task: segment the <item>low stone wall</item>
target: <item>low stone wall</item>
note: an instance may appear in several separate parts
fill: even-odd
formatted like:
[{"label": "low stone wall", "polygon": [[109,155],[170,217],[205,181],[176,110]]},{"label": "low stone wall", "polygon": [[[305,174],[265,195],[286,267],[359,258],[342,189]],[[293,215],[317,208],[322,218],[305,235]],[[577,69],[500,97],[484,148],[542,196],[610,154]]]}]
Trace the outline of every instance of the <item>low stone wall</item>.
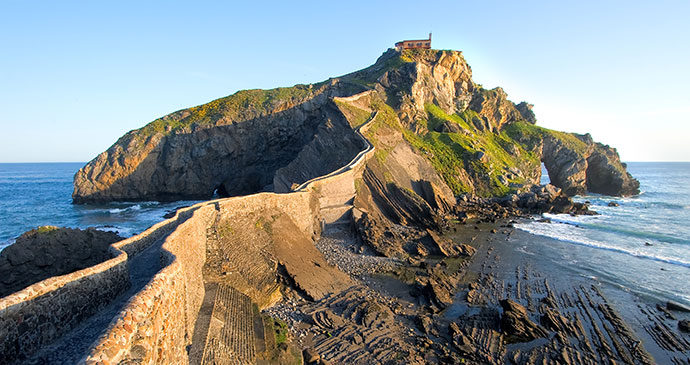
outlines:
[{"label": "low stone wall", "polygon": [[57,339],[100,310],[128,288],[130,284],[127,260],[147,248],[153,243],[172,231],[180,221],[190,216],[192,212],[185,212],[171,219],[158,223],[139,235],[112,244],[109,249],[112,258],[99,264],[65,275],[52,277],[34,284],[24,289],[0,299],[0,363],[7,363],[31,356],[35,351]]},{"label": "low stone wall", "polygon": [[97,265],[65,275],[49,278],[3,298],[0,302],[0,363],[8,363],[25,358],[70,330],[108,304],[129,286],[129,278],[127,264],[127,254],[111,246],[110,251],[114,258]]},{"label": "low stone wall", "polygon": [[208,225],[215,221],[216,207],[215,203],[203,203],[177,212],[177,219],[182,219],[186,216],[192,215],[182,223],[166,238],[161,251],[161,261],[163,268],[144,289],[134,296],[120,314],[111,324],[106,334],[93,345],[91,353],[83,360],[87,363],[97,363],[104,360],[110,363],[124,362],[148,363],[187,363],[186,346],[191,343],[195,320],[204,296],[204,287],[202,269],[206,259],[206,234]]}]

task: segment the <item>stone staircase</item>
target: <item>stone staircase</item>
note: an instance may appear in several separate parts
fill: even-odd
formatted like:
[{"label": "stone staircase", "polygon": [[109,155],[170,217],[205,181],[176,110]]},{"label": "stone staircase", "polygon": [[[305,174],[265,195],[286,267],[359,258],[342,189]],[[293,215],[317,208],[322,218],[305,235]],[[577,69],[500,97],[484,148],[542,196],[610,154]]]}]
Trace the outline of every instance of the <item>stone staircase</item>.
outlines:
[{"label": "stone staircase", "polygon": [[220,284],[216,293],[201,364],[252,364],[256,362],[256,355],[254,313],[250,298],[231,287],[227,285]]},{"label": "stone staircase", "polygon": [[322,222],[326,228],[333,226],[347,225],[351,224],[353,204],[355,195],[354,179],[347,179],[334,186],[329,186],[326,191],[322,192],[320,199],[319,197],[320,213]]}]

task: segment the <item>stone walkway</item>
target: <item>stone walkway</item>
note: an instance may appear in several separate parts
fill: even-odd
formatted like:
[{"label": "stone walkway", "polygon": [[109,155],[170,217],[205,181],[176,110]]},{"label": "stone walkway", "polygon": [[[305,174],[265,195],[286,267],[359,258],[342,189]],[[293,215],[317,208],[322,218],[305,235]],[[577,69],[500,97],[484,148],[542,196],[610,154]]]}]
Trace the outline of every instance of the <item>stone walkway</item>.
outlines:
[{"label": "stone walkway", "polygon": [[160,269],[160,251],[167,234],[136,256],[128,260],[131,287],[118,297],[110,304],[50,345],[40,350],[29,359],[23,363],[27,364],[74,364],[87,354],[91,345],[105,332],[111,322],[124,308],[131,298],[145,286]]},{"label": "stone walkway", "polygon": [[219,284],[217,288],[203,353],[202,364],[253,364],[256,360],[254,313],[250,298],[228,285]]}]

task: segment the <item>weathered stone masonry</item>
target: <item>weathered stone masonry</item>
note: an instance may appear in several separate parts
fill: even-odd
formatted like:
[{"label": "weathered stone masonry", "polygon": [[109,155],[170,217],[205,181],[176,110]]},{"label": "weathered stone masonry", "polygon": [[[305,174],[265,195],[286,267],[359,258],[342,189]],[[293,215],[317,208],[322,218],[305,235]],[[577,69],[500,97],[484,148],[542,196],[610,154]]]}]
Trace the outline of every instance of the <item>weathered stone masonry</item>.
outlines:
[{"label": "weathered stone masonry", "polygon": [[374,147],[360,135],[368,146],[348,164],[332,173],[305,183],[296,191],[284,194],[263,193],[204,202],[178,211],[174,217],[159,223],[139,235],[112,245],[113,258],[98,265],[66,275],[45,280],[0,300],[0,355],[8,362],[21,354],[27,356],[55,339],[107,304],[128,287],[127,258],[134,256],[167,234],[161,250],[161,269],[145,287],[133,297],[111,324],[105,334],[92,345],[90,353],[82,359],[82,363],[116,363],[133,359],[142,363],[188,363],[187,347],[191,342],[196,318],[204,296],[202,269],[206,259],[207,228],[214,223],[219,212],[230,214],[247,214],[259,210],[272,209],[287,214],[307,237],[319,237],[324,220],[332,221],[332,212],[326,212],[334,203],[326,197],[339,196],[337,204],[346,204],[354,198],[354,180],[361,175],[365,162],[374,155]]},{"label": "weathered stone masonry", "polygon": [[0,363],[7,363],[27,357],[43,346],[50,343],[75,327],[85,319],[97,312],[129,287],[129,277],[127,263],[128,257],[134,256],[171,231],[182,217],[178,216],[155,225],[139,235],[113,244],[109,249],[112,258],[97,265],[65,275],[52,277],[32,285],[22,290],[0,299]]}]

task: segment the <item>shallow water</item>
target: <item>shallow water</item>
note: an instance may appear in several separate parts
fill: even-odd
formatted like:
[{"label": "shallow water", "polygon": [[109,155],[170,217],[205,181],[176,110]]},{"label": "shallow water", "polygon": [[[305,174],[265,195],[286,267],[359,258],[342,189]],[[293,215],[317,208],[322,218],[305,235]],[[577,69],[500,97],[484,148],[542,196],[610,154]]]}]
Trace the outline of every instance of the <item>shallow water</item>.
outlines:
[{"label": "shallow water", "polygon": [[[629,163],[628,169],[641,183],[641,194],[635,197],[617,198],[599,195],[576,197],[577,201],[590,201],[592,209],[601,214],[597,216],[578,216],[545,214],[553,223],[527,222],[515,225],[520,229],[530,233],[556,239],[524,246],[524,250],[567,264],[582,275],[594,277],[602,281],[662,300],[675,300],[690,304],[690,194],[690,163]],[[620,203],[619,207],[608,207],[610,201]]]}]

